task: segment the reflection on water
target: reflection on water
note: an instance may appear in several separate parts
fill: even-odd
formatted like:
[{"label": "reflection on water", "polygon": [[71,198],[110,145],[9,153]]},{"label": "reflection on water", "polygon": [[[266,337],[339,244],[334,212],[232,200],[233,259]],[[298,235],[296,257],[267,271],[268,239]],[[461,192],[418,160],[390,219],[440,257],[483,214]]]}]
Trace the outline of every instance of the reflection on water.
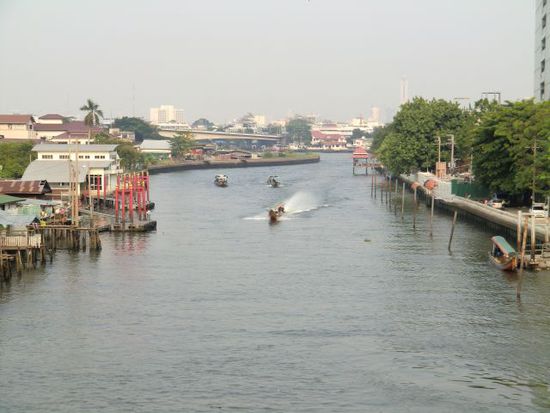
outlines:
[{"label": "reflection on water", "polygon": [[[0,289],[0,411],[19,412],[131,411],[140,412],[223,411],[334,412],[547,411],[550,405],[548,366],[550,362],[550,278],[548,272],[527,275],[521,304],[515,301],[516,277],[496,270],[486,260],[492,234],[459,219],[453,241],[453,254],[446,251],[451,226],[448,214],[435,213],[433,239],[429,235],[428,210],[419,206],[416,229],[412,229],[411,202],[407,197],[405,220],[370,195],[370,178],[350,175],[349,154],[323,156],[323,162],[314,165],[230,170],[231,187],[223,189],[211,184],[214,175],[228,171],[189,171],[152,177],[158,232],[149,234],[102,234],[103,250],[97,255],[57,252],[54,263],[27,273]],[[273,227],[267,224],[267,209],[284,201],[289,217]],[[268,175],[278,175],[286,185],[275,189],[264,185]]]}]

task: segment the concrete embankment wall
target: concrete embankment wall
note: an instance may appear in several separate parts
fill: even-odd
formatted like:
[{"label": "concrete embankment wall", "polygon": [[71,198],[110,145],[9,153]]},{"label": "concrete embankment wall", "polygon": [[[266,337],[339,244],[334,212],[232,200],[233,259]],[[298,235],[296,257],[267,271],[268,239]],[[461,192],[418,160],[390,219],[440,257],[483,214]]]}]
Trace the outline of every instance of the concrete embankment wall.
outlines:
[{"label": "concrete embankment wall", "polygon": [[319,155],[314,157],[294,158],[264,158],[256,159],[234,160],[199,161],[189,161],[178,164],[168,165],[157,165],[149,167],[150,174],[154,174],[184,170],[209,169],[241,168],[248,167],[257,167],[278,166],[316,163],[320,161]]},{"label": "concrete embankment wall", "polygon": [[[517,214],[492,208],[479,202],[464,198],[452,195],[442,196],[441,197],[436,188],[433,192],[435,199],[435,207],[451,212],[456,210],[461,216],[485,227],[497,231],[501,235],[506,235],[512,237],[516,237],[518,219]],[[421,182],[417,181],[411,176],[400,176],[399,179],[410,186],[415,182],[419,183],[417,194],[421,200],[423,198],[428,206],[431,201],[432,192],[423,186]],[[535,235],[537,240],[543,242],[548,238],[547,227],[539,219],[535,227]],[[531,230],[531,218],[529,221],[529,235]]]}]

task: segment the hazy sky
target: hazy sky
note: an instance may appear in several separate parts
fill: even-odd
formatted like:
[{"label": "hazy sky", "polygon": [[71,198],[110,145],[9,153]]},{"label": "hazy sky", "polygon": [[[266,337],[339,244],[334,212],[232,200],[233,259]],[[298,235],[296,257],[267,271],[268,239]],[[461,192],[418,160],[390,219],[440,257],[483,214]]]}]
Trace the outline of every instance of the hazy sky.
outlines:
[{"label": "hazy sky", "polygon": [[107,116],[133,115],[148,116],[148,107],[171,104],[184,108],[188,122],[204,116],[215,121],[228,121],[248,111],[274,118],[299,113],[344,120],[362,114],[367,115],[371,106],[386,108],[399,106],[399,80],[406,75],[409,82],[409,94],[440,98],[468,97],[475,101],[483,91],[501,91],[504,99],[519,99],[533,95],[534,0],[150,0],[0,0],[0,112],[78,114],[78,109],[89,96],[98,102]]}]

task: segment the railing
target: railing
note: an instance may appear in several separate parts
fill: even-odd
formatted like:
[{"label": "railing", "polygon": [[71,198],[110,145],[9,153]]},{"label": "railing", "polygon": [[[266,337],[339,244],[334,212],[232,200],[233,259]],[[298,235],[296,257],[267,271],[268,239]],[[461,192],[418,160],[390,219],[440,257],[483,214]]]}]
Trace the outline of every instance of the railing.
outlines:
[{"label": "railing", "polygon": [[26,235],[0,235],[0,248],[4,249],[19,248],[41,248],[41,235],[39,234],[24,236]]}]

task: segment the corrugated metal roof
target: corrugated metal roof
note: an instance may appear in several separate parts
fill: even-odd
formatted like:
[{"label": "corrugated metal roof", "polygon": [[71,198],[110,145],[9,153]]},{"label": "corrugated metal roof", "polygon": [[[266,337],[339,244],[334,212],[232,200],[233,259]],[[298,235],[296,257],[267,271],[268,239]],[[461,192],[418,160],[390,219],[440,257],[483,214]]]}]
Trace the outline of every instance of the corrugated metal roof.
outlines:
[{"label": "corrugated metal roof", "polygon": [[0,180],[0,193],[7,194],[35,195],[40,195],[52,192],[50,187],[46,180],[33,180],[29,181],[19,180]]},{"label": "corrugated metal roof", "polygon": [[140,150],[171,150],[171,146],[169,141],[167,140],[143,140],[143,141],[139,146]]},{"label": "corrugated metal roof", "polygon": [[[35,160],[29,164],[22,177],[23,180],[34,180],[39,179],[46,180],[51,183],[66,182],[70,182],[69,164],[69,160]],[[85,182],[87,174],[90,168],[108,168],[112,162],[108,160],[98,161],[85,161],[79,160],[79,182]]]},{"label": "corrugated metal roof", "polygon": [[23,228],[30,224],[35,220],[35,216],[15,214],[7,211],[0,210],[0,225],[4,226],[4,227],[8,226],[19,227]]},{"label": "corrugated metal roof", "polygon": [[79,152],[110,152],[114,151],[118,145],[114,144],[88,144],[84,145],[68,144],[53,144],[41,143],[33,147],[33,151],[42,152],[63,152],[76,151],[77,147]]},{"label": "corrugated metal roof", "polygon": [[0,205],[2,205],[14,203],[22,201],[25,199],[16,197],[10,195],[0,194]]}]

